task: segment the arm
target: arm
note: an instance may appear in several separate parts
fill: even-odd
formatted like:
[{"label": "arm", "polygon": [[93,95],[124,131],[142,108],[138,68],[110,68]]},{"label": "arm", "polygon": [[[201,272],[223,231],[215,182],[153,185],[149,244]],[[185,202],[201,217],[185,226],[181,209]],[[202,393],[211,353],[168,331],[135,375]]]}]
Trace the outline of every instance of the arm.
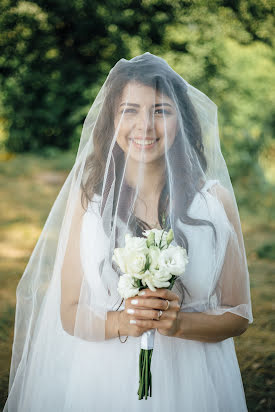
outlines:
[{"label": "arm", "polygon": [[[63,329],[69,334],[73,336],[77,336],[88,341],[93,341],[102,340],[105,333],[105,339],[109,339],[113,337],[117,336],[118,317],[119,313],[115,312],[108,312],[106,321],[96,317],[88,307],[79,304],[82,284],[85,282],[80,253],[80,238],[82,219],[85,212],[81,204],[81,193],[79,193],[74,211],[69,235],[61,271],[61,293],[60,316]],[[75,330],[76,322],[77,318],[77,330]]]},{"label": "arm", "polygon": [[177,329],[174,336],[180,338],[193,340],[197,340],[203,342],[218,342],[231,337],[241,335],[247,328],[248,324],[248,320],[239,316],[228,312],[221,315],[211,315],[204,313],[198,313],[178,312]]},{"label": "arm", "polygon": [[105,333],[106,339],[118,338],[118,328],[120,331],[120,335],[122,336],[126,336],[127,334],[122,331],[120,327],[120,319],[121,311],[109,311],[107,314],[107,319],[105,325]]},{"label": "arm", "polygon": [[[246,291],[246,263],[244,260],[244,249],[240,252],[239,248],[242,248],[242,238],[236,210],[230,193],[222,186],[218,184],[209,189],[210,193],[217,197],[222,204],[233,229],[233,233],[237,235],[235,238],[231,237],[227,247],[223,266],[218,286],[221,293],[221,305],[223,308],[228,307],[235,307],[248,302],[248,297]],[[178,326],[176,336],[186,339],[193,339],[205,342],[217,342],[227,338],[240,335],[245,332],[248,326],[248,319],[228,311],[220,315],[215,315],[203,313],[197,313],[179,312],[178,317]]]},{"label": "arm", "polygon": [[[78,303],[63,305],[62,316],[62,325],[64,330],[70,335],[74,336],[74,328],[75,324],[76,314],[78,310]],[[110,339],[118,337],[119,317],[120,313],[115,311],[109,311],[107,314],[107,319],[105,322],[105,340]],[[119,329],[122,337],[126,335]],[[91,339],[86,339],[89,340]]]},{"label": "arm", "polygon": [[[134,297],[139,302],[133,306],[130,298],[128,307],[136,311],[130,318],[135,319],[137,329],[143,328],[143,331],[155,328],[162,334],[167,336],[171,336],[184,339],[197,340],[203,342],[218,342],[231,337],[241,335],[246,330],[248,323],[247,319],[229,312],[219,315],[215,315],[198,312],[180,312],[179,297],[173,292],[165,288],[159,288],[154,292],[148,288],[144,290],[145,294],[144,297]],[[159,320],[157,314],[160,309],[164,311]],[[166,310],[167,306],[166,299],[170,301],[170,305],[168,310]],[[123,318],[119,321],[123,322]]]},{"label": "arm", "polygon": [[61,322],[64,330],[71,335],[74,335],[74,329],[79,297],[83,275],[80,257],[80,253],[79,242],[82,218],[84,214],[84,210],[81,204],[81,195],[79,194],[75,208],[74,214],[72,219],[69,237],[61,270],[61,299],[60,310]]},{"label": "arm", "polygon": [[[89,297],[85,300],[85,293],[88,293],[89,286],[85,277],[82,265],[80,250],[80,240],[82,221],[85,211],[82,206],[81,201],[81,192],[79,192],[71,224],[71,226],[61,271],[61,293],[60,316],[63,329],[69,334],[88,341],[98,341],[110,339],[118,337],[118,328],[122,337],[127,335],[138,336],[143,333],[144,329],[137,330],[137,328],[129,323],[130,317],[126,311],[108,311],[106,315],[106,320],[97,317],[93,312],[89,306],[83,304],[83,302],[89,301]],[[125,300],[125,308],[129,307],[129,299]]]}]

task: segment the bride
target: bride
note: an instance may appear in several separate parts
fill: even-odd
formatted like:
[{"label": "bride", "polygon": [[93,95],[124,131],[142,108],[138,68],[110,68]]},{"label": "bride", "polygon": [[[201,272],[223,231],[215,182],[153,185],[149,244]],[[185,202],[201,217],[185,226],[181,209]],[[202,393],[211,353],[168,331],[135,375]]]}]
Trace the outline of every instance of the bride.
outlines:
[{"label": "bride", "polygon": [[[113,67],[98,94],[85,120],[75,163],[54,204],[17,289],[15,328],[9,384],[9,394],[3,412],[132,411],[239,412],[247,410],[242,380],[232,338],[242,334],[253,320],[251,307],[248,270],[238,210],[228,171],[220,147],[216,105],[204,94],[189,84],[161,58],[147,52],[130,60],[121,59]],[[189,260],[185,272],[177,278],[172,290],[161,288],[153,291],[147,286],[144,293],[124,300],[118,293],[118,280],[122,274],[112,259],[114,248],[124,246],[125,234],[144,237],[144,231],[151,228],[158,230],[173,228],[175,244],[186,248]],[[152,379],[152,397],[138,399],[138,361],[142,333],[156,329],[151,365]]]}]

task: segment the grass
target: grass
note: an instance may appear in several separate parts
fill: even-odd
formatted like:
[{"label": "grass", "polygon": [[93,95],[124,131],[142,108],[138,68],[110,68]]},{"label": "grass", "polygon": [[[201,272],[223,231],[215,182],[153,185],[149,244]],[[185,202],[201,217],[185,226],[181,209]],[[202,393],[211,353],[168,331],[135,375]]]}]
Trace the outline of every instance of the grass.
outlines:
[{"label": "grass", "polygon": [[[0,226],[2,234],[0,244],[0,254],[2,258],[0,262],[0,308],[1,312],[0,325],[0,408],[2,409],[7,396],[8,381],[13,333],[15,306],[15,290],[42,229],[53,203],[63,184],[74,161],[74,155],[67,153],[53,153],[50,158],[31,155],[18,155],[4,161],[0,159],[0,189],[2,201],[0,207]],[[235,344],[243,380],[246,396],[249,411],[275,411],[274,371],[275,357],[273,346],[275,339],[275,318],[273,314],[275,307],[272,290],[274,283],[274,250],[275,240],[274,221],[266,218],[267,212],[262,206],[259,211],[251,213],[248,208],[242,205],[240,212],[251,281],[251,291],[253,308],[254,322],[242,336],[235,338]],[[270,198],[266,198],[266,204],[270,205]],[[235,192],[238,202],[238,188]]]}]

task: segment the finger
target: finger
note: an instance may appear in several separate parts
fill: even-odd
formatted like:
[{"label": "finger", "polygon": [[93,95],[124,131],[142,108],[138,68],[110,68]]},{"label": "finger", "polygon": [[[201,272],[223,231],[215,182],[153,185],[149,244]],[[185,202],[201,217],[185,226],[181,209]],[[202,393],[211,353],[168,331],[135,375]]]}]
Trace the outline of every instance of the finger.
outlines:
[{"label": "finger", "polygon": [[[144,297],[146,298],[150,296],[151,297],[157,297],[170,300],[170,301],[175,300],[179,301],[179,299],[180,299],[178,295],[170,290],[169,290],[165,288],[157,288],[156,291],[152,291],[148,288],[143,290],[140,292],[144,292],[144,295],[142,295],[143,299]],[[140,294],[139,296],[141,296]]]},{"label": "finger", "polygon": [[165,311],[167,308],[167,303],[164,299],[154,298],[146,298],[134,297],[130,302],[130,307],[134,309],[135,308],[142,308],[159,309]]},{"label": "finger", "polygon": [[129,312],[129,316],[130,315],[132,319],[139,319],[143,320],[144,319],[150,319],[159,321],[162,320],[166,320],[172,322],[176,321],[178,316],[177,312],[175,311],[168,311],[162,312],[161,316],[158,310],[149,310],[135,309],[134,312]]},{"label": "finger", "polygon": [[160,322],[162,321],[152,320],[148,320],[134,319],[136,325],[142,328],[151,329],[155,329],[160,327]]},{"label": "finger", "polygon": [[[134,319],[151,319],[158,320],[159,318],[159,310],[155,310],[151,309],[152,310],[139,309],[135,309],[129,308],[128,310],[127,308],[127,313]],[[164,313],[164,311],[161,316],[163,319]]]}]

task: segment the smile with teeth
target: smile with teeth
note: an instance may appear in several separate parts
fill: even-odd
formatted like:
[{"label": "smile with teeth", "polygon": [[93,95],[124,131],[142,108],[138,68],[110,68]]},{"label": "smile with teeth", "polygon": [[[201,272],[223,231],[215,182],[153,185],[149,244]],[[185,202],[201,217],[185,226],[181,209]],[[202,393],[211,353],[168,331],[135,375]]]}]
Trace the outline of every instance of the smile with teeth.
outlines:
[{"label": "smile with teeth", "polygon": [[160,139],[158,138],[156,139],[149,139],[151,140],[147,139],[146,140],[136,139],[129,139],[131,140],[137,145],[141,146],[143,145],[147,146],[152,145],[158,141]]}]

